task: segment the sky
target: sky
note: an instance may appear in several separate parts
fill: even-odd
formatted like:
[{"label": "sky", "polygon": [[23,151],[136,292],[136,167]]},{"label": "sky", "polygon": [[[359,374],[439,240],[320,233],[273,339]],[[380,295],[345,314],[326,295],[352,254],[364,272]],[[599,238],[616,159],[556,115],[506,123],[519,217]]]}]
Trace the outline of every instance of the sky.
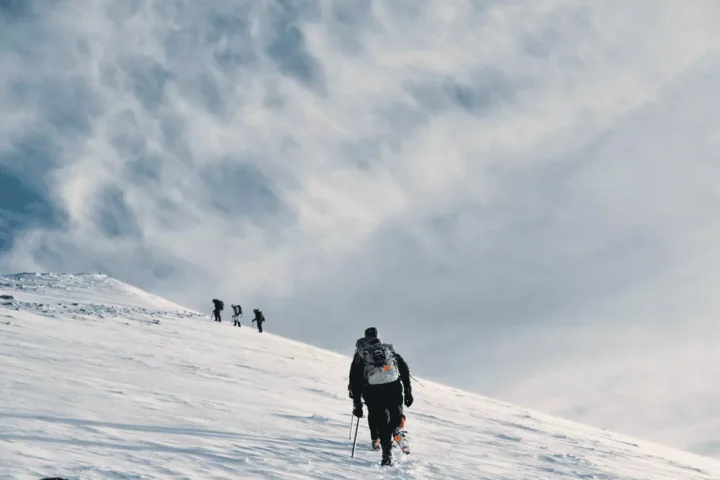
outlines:
[{"label": "sky", "polygon": [[212,297],[264,310],[268,331],[348,354],[356,338],[371,324],[404,354],[415,374],[701,453],[719,454],[717,388],[720,243],[719,152],[720,6],[713,1],[648,0],[438,1],[307,0],[182,2],[178,0],[59,2],[5,0],[0,9],[0,271],[103,272],[209,314]]}]

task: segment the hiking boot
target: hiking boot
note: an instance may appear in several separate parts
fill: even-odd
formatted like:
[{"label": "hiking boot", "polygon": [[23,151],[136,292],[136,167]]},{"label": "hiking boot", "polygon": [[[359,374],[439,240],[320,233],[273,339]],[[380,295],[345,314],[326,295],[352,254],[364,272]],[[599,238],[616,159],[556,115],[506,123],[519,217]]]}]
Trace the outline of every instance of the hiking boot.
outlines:
[{"label": "hiking boot", "polygon": [[381,447],[379,439],[374,439],[372,442],[372,447],[374,451],[379,451]]},{"label": "hiking boot", "polygon": [[384,452],[382,458],[381,462],[381,466],[392,466],[393,464],[393,457],[391,452]]}]

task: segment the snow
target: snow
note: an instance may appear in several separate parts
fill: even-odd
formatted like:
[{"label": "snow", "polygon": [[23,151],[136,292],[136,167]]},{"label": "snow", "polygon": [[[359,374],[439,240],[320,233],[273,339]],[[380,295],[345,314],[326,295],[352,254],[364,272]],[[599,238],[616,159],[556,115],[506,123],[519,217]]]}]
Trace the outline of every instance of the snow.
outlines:
[{"label": "snow", "polygon": [[[415,403],[407,412],[412,455],[396,454],[396,467],[380,468],[378,452],[371,452],[365,418],[361,420],[356,458],[350,458],[352,441],[348,439],[351,404],[346,391],[349,357],[254,330],[245,316],[242,328],[231,327],[229,307],[221,323],[103,275],[20,274],[0,277],[0,294],[13,296],[0,302],[0,479],[20,480],[56,476],[71,479],[381,479],[662,479],[685,480],[720,478],[720,462],[542,414],[421,379],[414,385]],[[267,330],[284,319],[268,318]],[[403,341],[387,338],[400,350]],[[349,350],[356,338],[348,338]]]}]

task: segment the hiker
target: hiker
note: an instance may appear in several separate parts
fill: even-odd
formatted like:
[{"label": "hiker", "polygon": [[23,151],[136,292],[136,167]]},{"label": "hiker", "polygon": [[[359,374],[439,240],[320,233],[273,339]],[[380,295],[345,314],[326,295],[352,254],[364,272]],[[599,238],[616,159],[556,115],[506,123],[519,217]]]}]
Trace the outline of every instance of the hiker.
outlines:
[{"label": "hiker", "polygon": [[214,305],[213,315],[213,319],[218,322],[222,322],[221,316],[220,313],[224,308],[224,302],[220,300],[216,299],[213,299],[212,301]]},{"label": "hiker", "polygon": [[[355,364],[361,362],[361,356],[360,358],[362,348],[366,346],[370,340],[377,338],[377,330],[374,328],[368,328],[365,333],[365,336],[358,339],[355,345],[355,352],[350,371],[348,387],[349,397],[352,399],[354,395],[352,389],[352,375]],[[371,443],[373,450],[380,450],[380,430],[371,411],[368,411],[368,425],[371,437]]]},{"label": "hiker", "polygon": [[232,318],[234,323],[233,322],[233,326],[236,326],[241,327],[240,321],[239,318],[242,317],[242,309],[240,305],[231,305],[232,308],[234,313]]},{"label": "hiker", "polygon": [[257,326],[259,333],[263,333],[263,323],[265,322],[265,318],[262,312],[258,309],[254,309],[253,311],[256,317],[252,320],[251,324],[257,322]]},{"label": "hiker", "polygon": [[378,333],[375,327],[366,328],[364,338],[358,341],[359,350],[354,357],[351,365],[349,390],[353,401],[353,415],[359,418],[363,417],[363,399],[368,408],[369,423],[371,423],[371,432],[375,427],[378,431],[382,455],[381,465],[393,465],[392,449],[392,441],[396,441],[406,455],[410,452],[404,429],[406,418],[403,411],[403,404],[409,408],[413,402],[409,368],[406,362],[394,349],[392,345],[383,343],[378,337]]}]

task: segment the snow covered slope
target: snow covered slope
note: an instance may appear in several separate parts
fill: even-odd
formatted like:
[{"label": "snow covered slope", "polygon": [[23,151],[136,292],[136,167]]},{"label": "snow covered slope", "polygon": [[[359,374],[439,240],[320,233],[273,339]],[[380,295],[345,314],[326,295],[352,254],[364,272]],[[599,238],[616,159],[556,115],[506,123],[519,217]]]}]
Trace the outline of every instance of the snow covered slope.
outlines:
[{"label": "snow covered slope", "polygon": [[[400,458],[395,467],[379,468],[379,454],[370,450],[365,419],[361,422],[356,459],[350,459],[351,442],[348,438],[351,404],[345,389],[350,358],[250,329],[248,318],[239,330],[226,321],[220,325],[203,316],[102,275],[0,275],[0,294],[14,297],[0,300],[0,479],[38,479],[46,475],[75,479],[373,479],[603,479],[684,480],[720,478],[720,462],[536,413],[426,381],[415,385],[416,404],[408,411],[408,430],[414,454]],[[270,318],[266,326],[271,332],[273,323],[293,320]],[[403,340],[387,338],[401,351]],[[356,338],[347,338],[350,348]]]}]

